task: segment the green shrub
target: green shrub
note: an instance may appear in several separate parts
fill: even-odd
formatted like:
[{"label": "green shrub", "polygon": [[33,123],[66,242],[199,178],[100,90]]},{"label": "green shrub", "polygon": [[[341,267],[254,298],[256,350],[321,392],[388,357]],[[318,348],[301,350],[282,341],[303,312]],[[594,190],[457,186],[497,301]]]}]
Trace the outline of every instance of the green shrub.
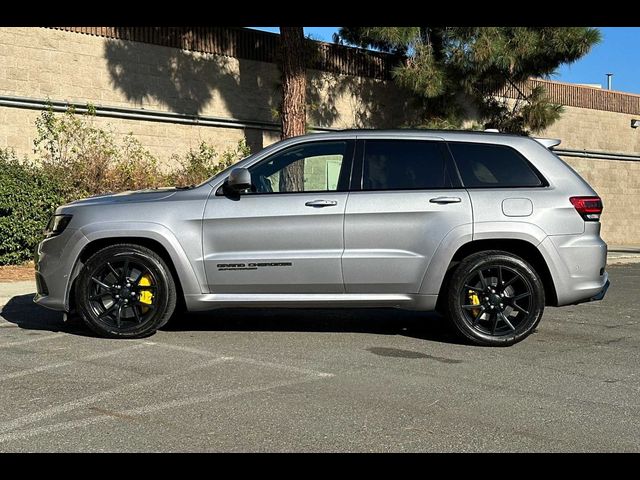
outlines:
[{"label": "green shrub", "polygon": [[198,150],[191,149],[182,157],[175,155],[172,156],[172,163],[176,164],[177,168],[168,174],[168,183],[174,185],[181,186],[196,185],[200,183],[232,165],[250,154],[250,150],[243,138],[234,149],[225,150],[219,157],[214,148],[203,141],[200,144]]},{"label": "green shrub", "polygon": [[34,142],[34,152],[42,169],[60,184],[66,198],[71,200],[97,194],[160,186],[164,181],[164,174],[160,171],[157,160],[132,134],[126,135],[122,142],[118,142],[116,135],[111,131],[94,126],[95,109],[89,105],[87,114],[78,115],[72,107],[62,114],[57,116],[50,108],[42,113],[36,121],[37,136]]},{"label": "green shrub", "polygon": [[173,185],[180,186],[198,184],[251,153],[244,139],[237,146],[218,155],[214,148],[203,140],[197,150],[190,149],[185,155],[174,154],[171,158],[172,169],[167,172],[163,172],[157,159],[130,133],[120,142],[112,131],[95,127],[95,108],[88,104],[87,113],[78,115],[72,106],[64,114],[55,114],[51,108],[42,112],[36,121],[37,135],[34,141],[34,152],[37,157],[37,162],[46,173],[60,184],[65,197],[69,200],[105,193]]},{"label": "green shrub", "polygon": [[108,165],[107,180],[98,193],[115,192],[130,190],[136,190],[150,188],[155,188],[166,185],[165,179],[166,175],[161,172],[157,159],[130,133],[124,137],[122,145],[117,155],[114,155],[112,162]]},{"label": "green shrub", "polygon": [[19,161],[13,151],[0,149],[0,265],[18,264],[33,258],[34,249],[43,236],[43,231],[51,215],[57,206],[65,202],[60,192],[60,185],[41,170],[23,161]]}]

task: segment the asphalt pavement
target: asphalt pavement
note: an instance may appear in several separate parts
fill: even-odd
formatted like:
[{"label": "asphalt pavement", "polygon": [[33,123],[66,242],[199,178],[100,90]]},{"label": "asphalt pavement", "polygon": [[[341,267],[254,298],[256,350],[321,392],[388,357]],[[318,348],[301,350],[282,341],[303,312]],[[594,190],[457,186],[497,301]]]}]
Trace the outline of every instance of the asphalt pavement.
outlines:
[{"label": "asphalt pavement", "polygon": [[13,296],[0,312],[0,452],[205,452],[325,452],[574,452],[640,451],[640,264],[608,266],[612,285],[603,301],[561,308],[547,308],[537,332],[519,344],[506,348],[477,347],[459,343],[440,316],[392,310],[222,310],[200,315],[182,315],[157,334],[145,339],[124,341],[95,338],[80,322],[62,322],[62,315],[32,304],[32,293]]}]

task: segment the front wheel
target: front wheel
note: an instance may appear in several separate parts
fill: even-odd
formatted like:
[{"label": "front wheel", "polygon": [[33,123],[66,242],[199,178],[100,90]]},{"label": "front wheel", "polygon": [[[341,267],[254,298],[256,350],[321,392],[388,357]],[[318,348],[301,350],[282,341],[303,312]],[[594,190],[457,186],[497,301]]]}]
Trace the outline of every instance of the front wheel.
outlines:
[{"label": "front wheel", "polygon": [[544,287],[538,274],[529,264],[519,257],[506,252],[496,251],[487,251],[470,255],[458,265],[451,279],[448,292],[447,313],[457,331],[465,338],[476,344],[491,346],[508,346],[521,341],[534,331],[541,319],[545,304]]},{"label": "front wheel", "polygon": [[78,311],[87,325],[99,335],[110,338],[138,338],[150,335],[167,323],[175,309],[176,301],[176,287],[170,271],[163,259],[153,251],[143,246],[132,244],[118,244],[100,250],[90,257],[77,278],[75,292]]}]

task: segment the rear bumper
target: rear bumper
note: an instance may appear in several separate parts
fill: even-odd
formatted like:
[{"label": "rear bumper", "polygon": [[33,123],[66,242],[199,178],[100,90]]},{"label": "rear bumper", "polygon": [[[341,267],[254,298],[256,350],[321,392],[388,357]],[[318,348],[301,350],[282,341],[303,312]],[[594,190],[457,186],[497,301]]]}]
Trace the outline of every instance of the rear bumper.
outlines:
[{"label": "rear bumper", "polygon": [[556,292],[557,300],[556,306],[571,305],[585,302],[598,300],[604,297],[609,284],[608,275],[606,271],[607,245],[600,237],[598,231],[586,232],[581,235],[568,235],[548,236],[538,247],[544,257],[552,277]]},{"label": "rear bumper", "polygon": [[597,301],[599,301],[603,299],[610,285],[610,280],[609,282],[608,278],[606,282],[600,291],[593,296],[588,298],[583,299],[576,302],[573,304],[579,304]]},{"label": "rear bumper", "polygon": [[604,286],[601,291],[594,296],[587,300],[588,301],[599,301],[603,299],[610,285],[610,280],[609,282],[608,278]]}]

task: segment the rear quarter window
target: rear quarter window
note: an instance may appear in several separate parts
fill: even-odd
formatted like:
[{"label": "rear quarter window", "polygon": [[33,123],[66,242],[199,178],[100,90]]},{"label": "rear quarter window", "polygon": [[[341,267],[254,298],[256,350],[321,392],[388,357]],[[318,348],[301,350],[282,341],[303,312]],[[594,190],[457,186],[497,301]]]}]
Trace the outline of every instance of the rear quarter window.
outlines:
[{"label": "rear quarter window", "polygon": [[545,183],[529,162],[518,152],[513,148],[503,145],[449,142],[448,144],[460,172],[465,187],[470,188],[538,187],[546,185]]}]

